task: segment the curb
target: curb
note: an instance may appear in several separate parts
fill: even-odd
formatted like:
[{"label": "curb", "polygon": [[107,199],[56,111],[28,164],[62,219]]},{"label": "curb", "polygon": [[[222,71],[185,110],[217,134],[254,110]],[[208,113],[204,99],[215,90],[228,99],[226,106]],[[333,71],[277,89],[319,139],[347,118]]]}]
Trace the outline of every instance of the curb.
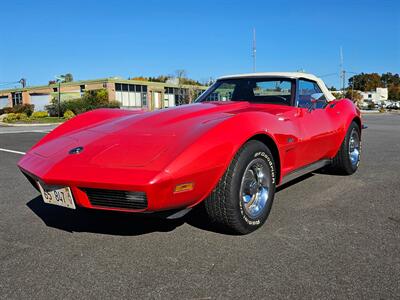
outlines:
[{"label": "curb", "polygon": [[393,115],[400,114],[400,111],[387,111],[383,112],[375,111],[361,111],[361,114],[366,115],[378,115],[378,114],[382,115],[389,114]]},{"label": "curb", "polygon": [[54,125],[59,126],[57,125],[63,124],[63,122],[59,123],[38,123],[20,124],[14,124],[2,122],[0,122],[0,126],[7,127],[23,127],[40,126],[49,126]]}]

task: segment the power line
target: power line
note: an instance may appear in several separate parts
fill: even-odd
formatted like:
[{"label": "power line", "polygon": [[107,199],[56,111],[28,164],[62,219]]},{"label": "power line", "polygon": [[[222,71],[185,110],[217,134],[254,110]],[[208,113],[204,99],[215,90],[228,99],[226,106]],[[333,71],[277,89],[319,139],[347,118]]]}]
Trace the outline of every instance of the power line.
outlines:
[{"label": "power line", "polygon": [[332,76],[337,76],[338,75],[337,71],[336,73],[331,73],[322,75],[318,75],[319,78],[327,77]]},{"label": "power line", "polygon": [[3,85],[20,84],[19,83],[21,82],[17,81],[15,82],[0,82],[0,86]]}]

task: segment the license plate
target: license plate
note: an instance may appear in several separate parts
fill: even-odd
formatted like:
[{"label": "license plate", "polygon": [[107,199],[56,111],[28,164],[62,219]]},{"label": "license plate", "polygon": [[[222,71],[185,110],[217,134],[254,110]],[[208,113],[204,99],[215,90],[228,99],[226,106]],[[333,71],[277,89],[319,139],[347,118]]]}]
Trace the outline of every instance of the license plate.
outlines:
[{"label": "license plate", "polygon": [[46,190],[42,187],[40,183],[38,181],[38,185],[45,203],[56,205],[72,209],[76,209],[71,191],[69,187],[65,187],[57,189],[51,190]]}]

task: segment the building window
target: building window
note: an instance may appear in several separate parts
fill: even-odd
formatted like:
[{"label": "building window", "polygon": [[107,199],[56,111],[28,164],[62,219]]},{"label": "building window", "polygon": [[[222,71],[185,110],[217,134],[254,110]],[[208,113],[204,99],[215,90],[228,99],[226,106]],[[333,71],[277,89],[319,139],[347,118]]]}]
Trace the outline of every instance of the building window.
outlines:
[{"label": "building window", "polygon": [[121,102],[123,107],[130,107],[139,108],[147,106],[147,86],[143,85],[128,84],[122,83],[115,83],[116,99],[117,101]]},{"label": "building window", "polygon": [[56,87],[54,87],[53,90],[53,92],[58,92],[58,88]]},{"label": "building window", "polygon": [[165,100],[168,99],[169,105],[170,106],[177,105],[181,105],[186,103],[189,97],[189,90],[186,88],[181,88],[165,87],[164,91],[165,95]]},{"label": "building window", "polygon": [[85,90],[85,85],[80,85],[80,91],[82,94]]},{"label": "building window", "polygon": [[12,104],[13,106],[17,105],[21,105],[23,103],[22,98],[22,93],[20,92],[14,92],[16,93],[12,93]]}]

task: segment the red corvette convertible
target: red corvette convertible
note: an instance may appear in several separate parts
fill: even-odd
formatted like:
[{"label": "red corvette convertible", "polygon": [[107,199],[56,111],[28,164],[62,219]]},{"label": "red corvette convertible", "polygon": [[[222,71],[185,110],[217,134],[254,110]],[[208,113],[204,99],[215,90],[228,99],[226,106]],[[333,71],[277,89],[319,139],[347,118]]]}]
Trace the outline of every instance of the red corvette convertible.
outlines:
[{"label": "red corvette convertible", "polygon": [[362,126],[360,112],[349,99],[336,100],[318,77],[303,73],[256,73],[221,77],[192,104],[152,112],[112,109],[101,109],[81,114],[53,130],[34,146],[19,162],[19,167],[29,180],[42,194],[45,202],[74,209],[78,206],[87,208],[131,212],[168,212],[172,218],[180,217],[199,203],[203,203],[211,221],[221,225],[234,232],[244,234],[255,230],[265,222],[270,212],[276,187],[302,175],[324,167],[343,174],[352,174],[357,170],[360,159]]}]

